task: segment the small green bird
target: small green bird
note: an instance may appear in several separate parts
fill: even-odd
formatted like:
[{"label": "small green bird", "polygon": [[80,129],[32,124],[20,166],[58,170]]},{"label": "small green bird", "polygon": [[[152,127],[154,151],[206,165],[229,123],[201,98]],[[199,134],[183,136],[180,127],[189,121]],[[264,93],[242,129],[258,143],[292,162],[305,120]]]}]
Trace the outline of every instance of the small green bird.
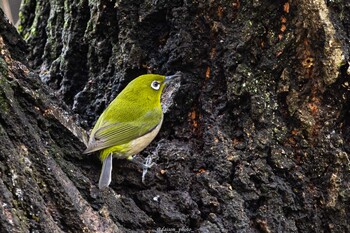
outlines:
[{"label": "small green bird", "polygon": [[101,150],[100,154],[100,158],[103,163],[99,181],[99,188],[108,187],[111,181],[112,163],[113,156],[119,159],[132,159],[132,156],[140,152],[151,143],[158,133],[161,127],[163,120],[163,113],[161,103],[161,95],[164,88],[167,83],[177,77],[181,77],[179,73],[170,76],[166,76],[154,74],[141,75],[130,82],[125,88],[110,104],[100,116],[91,132],[87,147],[83,154]]}]

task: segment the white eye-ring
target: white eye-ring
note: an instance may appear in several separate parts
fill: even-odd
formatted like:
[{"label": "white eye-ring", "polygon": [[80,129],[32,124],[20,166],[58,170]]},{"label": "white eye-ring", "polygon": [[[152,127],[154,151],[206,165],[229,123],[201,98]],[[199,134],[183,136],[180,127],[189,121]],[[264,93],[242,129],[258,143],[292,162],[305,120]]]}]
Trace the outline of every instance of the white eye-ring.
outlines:
[{"label": "white eye-ring", "polygon": [[160,82],[156,81],[154,81],[151,83],[151,87],[155,90],[159,90],[161,85],[160,86]]}]

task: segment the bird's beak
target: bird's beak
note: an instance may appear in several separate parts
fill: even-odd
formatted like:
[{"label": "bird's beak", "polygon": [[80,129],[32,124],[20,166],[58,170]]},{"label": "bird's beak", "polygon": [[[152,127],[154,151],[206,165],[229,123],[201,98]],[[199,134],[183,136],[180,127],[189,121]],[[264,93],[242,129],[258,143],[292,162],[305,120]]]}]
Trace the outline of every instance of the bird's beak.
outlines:
[{"label": "bird's beak", "polygon": [[180,71],[177,71],[174,75],[170,75],[165,77],[165,81],[163,82],[167,83],[174,80],[174,79],[179,78],[182,76]]}]

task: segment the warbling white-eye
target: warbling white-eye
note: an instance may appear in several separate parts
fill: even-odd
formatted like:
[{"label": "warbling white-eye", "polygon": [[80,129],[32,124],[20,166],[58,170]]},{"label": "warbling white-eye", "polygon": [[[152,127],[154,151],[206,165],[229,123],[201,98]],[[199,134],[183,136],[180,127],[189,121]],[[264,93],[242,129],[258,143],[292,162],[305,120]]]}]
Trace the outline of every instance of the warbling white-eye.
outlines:
[{"label": "warbling white-eye", "polygon": [[101,150],[100,154],[100,158],[103,163],[99,181],[99,188],[108,187],[111,181],[112,163],[113,156],[119,159],[132,159],[132,156],[140,152],[151,143],[158,133],[161,127],[163,120],[163,113],[161,103],[161,95],[166,83],[181,75],[177,73],[170,76],[166,76],[154,74],[150,74],[142,75],[136,78],[129,83],[110,104],[100,116],[91,132],[87,147],[84,153],[89,153]]}]

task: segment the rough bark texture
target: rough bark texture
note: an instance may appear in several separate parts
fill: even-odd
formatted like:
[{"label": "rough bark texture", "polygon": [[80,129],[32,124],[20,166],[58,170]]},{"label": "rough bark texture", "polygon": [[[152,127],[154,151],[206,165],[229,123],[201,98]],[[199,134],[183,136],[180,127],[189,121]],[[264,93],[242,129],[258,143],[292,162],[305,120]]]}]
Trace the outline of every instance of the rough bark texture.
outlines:
[{"label": "rough bark texture", "polygon": [[[0,32],[1,60],[0,115],[1,135],[0,226],[6,232],[132,232],[180,229],[198,232],[350,232],[350,166],[349,75],[350,3],[346,0],[331,1],[315,0],[261,1],[183,1],[27,0],[22,7],[20,32],[30,48],[24,52],[24,44],[1,16]],[[146,175],[146,185],[142,184],[140,167],[127,161],[114,162],[113,180],[109,190],[100,193],[96,187],[101,164],[94,155],[84,156],[80,154],[84,147],[73,121],[88,130],[106,106],[132,78],[147,72],[172,73],[181,70],[184,76],[174,104],[166,115],[164,125],[157,139],[143,154],[158,153],[157,165]],[[54,96],[23,63],[24,54],[28,55],[28,64],[54,92]],[[69,118],[70,111],[75,112],[75,118]]]}]

